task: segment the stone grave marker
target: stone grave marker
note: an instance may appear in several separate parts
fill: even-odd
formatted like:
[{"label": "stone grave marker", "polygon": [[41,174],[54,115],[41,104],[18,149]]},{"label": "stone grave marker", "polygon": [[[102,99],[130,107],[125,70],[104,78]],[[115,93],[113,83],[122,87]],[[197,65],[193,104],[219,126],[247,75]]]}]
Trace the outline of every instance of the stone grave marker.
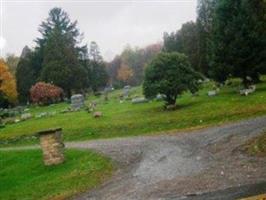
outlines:
[{"label": "stone grave marker", "polygon": [[137,97],[139,98],[135,98],[131,100],[132,104],[146,103],[149,101],[144,97]]},{"label": "stone grave marker", "polygon": [[209,97],[216,96],[217,95],[217,91],[215,90],[210,90],[212,91],[208,91],[208,95]]},{"label": "stone grave marker", "polygon": [[84,99],[83,95],[79,94],[75,94],[77,95],[72,95],[71,98],[71,107],[73,110],[77,110],[83,107],[84,105]]},{"label": "stone grave marker", "polygon": [[128,85],[124,87],[123,90],[123,98],[126,99],[130,96],[129,95],[131,87]]},{"label": "stone grave marker", "polygon": [[32,114],[30,113],[23,113],[21,116],[21,120],[24,121],[32,118]]}]

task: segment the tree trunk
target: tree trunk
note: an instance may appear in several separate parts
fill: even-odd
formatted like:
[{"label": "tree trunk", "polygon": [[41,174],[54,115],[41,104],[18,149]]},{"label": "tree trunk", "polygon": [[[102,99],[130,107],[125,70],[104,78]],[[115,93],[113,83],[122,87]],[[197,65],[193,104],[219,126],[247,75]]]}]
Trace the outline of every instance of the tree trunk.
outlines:
[{"label": "tree trunk", "polygon": [[242,78],[242,83],[245,89],[248,89],[251,84],[251,80],[249,80],[247,76],[246,76]]},{"label": "tree trunk", "polygon": [[68,94],[66,94],[68,99],[72,98],[71,97],[71,89],[67,89],[66,93]]},{"label": "tree trunk", "polygon": [[166,98],[166,106],[170,106],[169,105],[175,106],[176,102],[176,98],[178,97],[174,96],[167,95]]}]

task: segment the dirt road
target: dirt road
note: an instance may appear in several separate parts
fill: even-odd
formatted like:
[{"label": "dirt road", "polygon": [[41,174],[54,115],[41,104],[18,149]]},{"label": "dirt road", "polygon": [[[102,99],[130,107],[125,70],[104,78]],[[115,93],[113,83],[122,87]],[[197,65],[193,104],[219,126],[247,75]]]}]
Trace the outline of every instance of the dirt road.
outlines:
[{"label": "dirt road", "polygon": [[[185,199],[189,197],[201,194],[218,190],[223,190],[232,187],[244,187],[248,184],[254,184],[266,181],[266,158],[251,157],[240,151],[239,147],[251,138],[260,134],[266,130],[266,116],[253,119],[244,121],[187,133],[178,133],[171,135],[152,136],[102,140],[85,142],[77,142],[67,143],[67,148],[88,148],[97,150],[110,157],[117,162],[119,169],[112,179],[99,188],[74,198],[78,200],[90,199],[93,200],[103,199],[101,200],[136,200],[149,199],[153,200],[162,199]],[[204,199],[208,199],[205,195]]]}]

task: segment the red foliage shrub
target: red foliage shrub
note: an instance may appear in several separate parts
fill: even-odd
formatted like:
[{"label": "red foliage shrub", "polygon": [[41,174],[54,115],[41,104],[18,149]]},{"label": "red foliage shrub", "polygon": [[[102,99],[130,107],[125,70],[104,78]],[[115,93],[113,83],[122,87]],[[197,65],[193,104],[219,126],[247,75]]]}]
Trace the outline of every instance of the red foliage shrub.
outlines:
[{"label": "red foliage shrub", "polygon": [[30,92],[31,99],[33,103],[44,104],[49,104],[57,102],[61,100],[63,95],[63,91],[60,87],[47,83],[43,82],[39,82],[37,83],[31,87]]}]

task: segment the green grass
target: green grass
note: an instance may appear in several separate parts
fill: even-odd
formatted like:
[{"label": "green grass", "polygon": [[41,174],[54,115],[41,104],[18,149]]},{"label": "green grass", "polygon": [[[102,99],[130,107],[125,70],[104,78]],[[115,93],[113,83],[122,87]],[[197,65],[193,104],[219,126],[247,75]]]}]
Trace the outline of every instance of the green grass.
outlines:
[{"label": "green grass", "polygon": [[46,167],[42,163],[42,155],[40,150],[29,150],[25,151],[12,151],[0,152],[0,200],[13,200],[17,199],[24,200],[34,200],[57,199],[57,200],[72,196],[83,191],[86,191],[100,184],[108,177],[112,174],[112,164],[110,160],[102,156],[90,151],[84,151],[70,150],[66,151],[66,159],[65,163],[55,166]]},{"label": "green grass", "polygon": [[[109,101],[105,102],[102,97],[98,98],[93,96],[88,97],[87,103],[93,100],[97,101],[97,111],[103,111],[103,117],[95,119],[92,114],[85,111],[71,113],[61,114],[51,117],[47,117],[39,119],[33,119],[20,123],[9,125],[0,130],[0,140],[5,140],[13,138],[17,138],[22,135],[30,135],[40,130],[55,127],[63,127],[64,139],[68,141],[130,136],[152,134],[174,130],[203,127],[230,122],[242,119],[266,114],[266,77],[264,77],[264,82],[257,85],[257,89],[255,93],[251,94],[247,97],[238,95],[239,87],[237,80],[230,86],[224,86],[221,90],[219,95],[214,97],[208,97],[207,92],[212,87],[211,84],[205,85],[199,92],[199,96],[193,96],[189,93],[183,94],[177,101],[178,108],[173,111],[167,111],[163,109],[163,102],[158,102],[154,101],[149,103],[141,104],[132,104],[129,100],[119,104],[119,95],[122,91],[115,91],[110,94]],[[48,110],[59,111],[70,105],[64,103],[52,106],[44,107],[33,107],[29,110],[33,113],[43,112]],[[141,87],[133,88],[132,96],[141,95]]]}]

